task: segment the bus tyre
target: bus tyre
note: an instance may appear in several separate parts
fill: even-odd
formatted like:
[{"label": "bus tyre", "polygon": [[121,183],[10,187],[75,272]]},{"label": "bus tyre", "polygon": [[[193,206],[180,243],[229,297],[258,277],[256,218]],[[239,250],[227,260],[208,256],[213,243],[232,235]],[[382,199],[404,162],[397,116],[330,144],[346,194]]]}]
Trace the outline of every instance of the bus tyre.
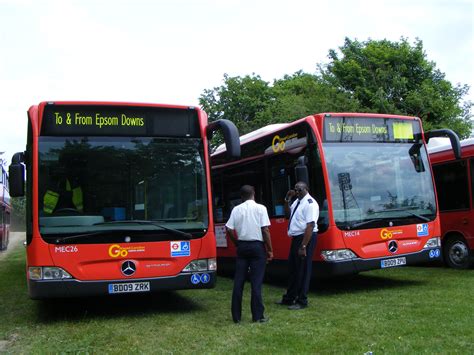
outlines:
[{"label": "bus tyre", "polygon": [[469,247],[464,239],[460,236],[456,236],[456,237],[448,239],[448,240],[444,247],[444,259],[448,266],[452,268],[461,269],[465,269],[469,268],[471,263],[470,256],[470,251]]}]

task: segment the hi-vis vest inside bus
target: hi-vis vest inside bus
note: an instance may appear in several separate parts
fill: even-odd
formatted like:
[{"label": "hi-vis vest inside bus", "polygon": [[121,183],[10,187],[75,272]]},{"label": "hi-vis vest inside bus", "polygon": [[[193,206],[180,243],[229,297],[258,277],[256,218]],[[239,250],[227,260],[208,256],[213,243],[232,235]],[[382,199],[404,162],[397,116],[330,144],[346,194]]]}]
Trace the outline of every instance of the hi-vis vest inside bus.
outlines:
[{"label": "hi-vis vest inside bus", "polygon": [[[70,183],[69,179],[66,179],[66,191],[72,193],[71,202],[78,212],[83,212],[83,195],[82,190],[80,186],[71,187],[71,183]],[[44,196],[43,205],[43,209],[45,213],[52,214],[58,204],[61,195],[57,192],[48,189]]]}]

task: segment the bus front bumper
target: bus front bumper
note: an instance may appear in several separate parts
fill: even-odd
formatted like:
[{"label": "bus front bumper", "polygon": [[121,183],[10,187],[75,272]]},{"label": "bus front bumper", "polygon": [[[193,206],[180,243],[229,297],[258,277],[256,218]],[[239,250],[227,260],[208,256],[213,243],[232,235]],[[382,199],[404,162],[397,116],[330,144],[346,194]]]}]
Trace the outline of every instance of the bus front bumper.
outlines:
[{"label": "bus front bumper", "polygon": [[30,298],[36,300],[54,298],[66,298],[123,294],[140,293],[147,293],[168,290],[193,289],[207,289],[215,287],[216,279],[216,271],[208,271],[197,273],[182,273],[176,276],[155,278],[137,279],[104,280],[96,281],[83,281],[75,279],[47,280],[28,280],[28,289]]},{"label": "bus front bumper", "polygon": [[345,261],[323,262],[317,262],[313,264],[314,268],[313,275],[323,277],[354,274],[361,272],[378,269],[394,267],[420,264],[434,261],[441,260],[441,250],[438,246],[437,248],[424,249],[419,252],[407,254],[396,254],[379,258],[363,259],[357,258]]}]

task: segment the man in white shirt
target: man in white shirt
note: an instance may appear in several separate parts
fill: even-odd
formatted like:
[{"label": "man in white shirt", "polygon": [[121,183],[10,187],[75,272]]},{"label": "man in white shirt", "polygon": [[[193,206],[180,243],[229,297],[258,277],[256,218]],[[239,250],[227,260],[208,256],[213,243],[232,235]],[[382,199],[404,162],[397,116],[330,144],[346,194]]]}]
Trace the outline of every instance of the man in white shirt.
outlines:
[{"label": "man in white shirt", "polygon": [[244,185],[240,190],[241,197],[243,202],[232,210],[230,217],[226,225],[226,230],[227,234],[237,247],[236,267],[234,279],[234,284],[232,296],[232,304],[231,308],[233,321],[240,324],[241,319],[242,297],[247,271],[249,271],[251,286],[251,306],[252,318],[254,322],[266,322],[268,319],[264,317],[264,308],[262,296],[262,285],[264,277],[266,262],[271,260],[273,256],[272,248],[269,230],[270,222],[266,207],[255,202],[255,191],[253,187],[249,185]]},{"label": "man in white shirt", "polygon": [[[288,234],[292,241],[288,259],[289,272],[289,276],[287,292],[277,304],[288,305],[288,309],[295,310],[306,308],[308,304],[307,295],[311,279],[313,254],[316,244],[316,239],[318,228],[317,223],[319,215],[319,206],[315,199],[309,194],[307,184],[303,182],[298,182],[293,190],[288,191],[285,198],[285,214],[288,219]],[[297,197],[290,206],[290,200],[295,196]]]}]

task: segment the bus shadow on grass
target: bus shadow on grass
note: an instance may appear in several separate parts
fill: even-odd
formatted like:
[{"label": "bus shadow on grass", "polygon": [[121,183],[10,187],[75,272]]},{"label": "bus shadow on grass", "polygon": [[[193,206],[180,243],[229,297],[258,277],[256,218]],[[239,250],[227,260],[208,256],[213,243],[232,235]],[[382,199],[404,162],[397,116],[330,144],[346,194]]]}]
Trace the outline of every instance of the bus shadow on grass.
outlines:
[{"label": "bus shadow on grass", "polygon": [[[313,277],[310,286],[310,293],[322,295],[327,295],[343,293],[352,293],[365,292],[373,290],[393,289],[417,286],[427,283],[425,281],[413,280],[408,277],[403,279],[386,276],[376,276],[362,272],[359,274],[326,278],[319,278],[313,272]],[[288,279],[287,277],[288,273],[286,268],[279,265],[267,268],[265,276],[264,283],[271,286],[281,288],[284,294],[287,287]],[[229,278],[233,278],[233,270],[230,266],[229,268],[221,268],[219,272],[220,276]]]},{"label": "bus shadow on grass", "polygon": [[118,295],[113,297],[75,298],[43,300],[37,302],[37,316],[39,322],[49,323],[54,321],[75,320],[98,317],[108,317],[108,318],[129,316],[133,317],[139,315],[154,313],[159,314],[167,314],[171,313],[176,314],[193,312],[202,310],[202,306],[188,298],[171,291],[157,293],[130,295]]}]

